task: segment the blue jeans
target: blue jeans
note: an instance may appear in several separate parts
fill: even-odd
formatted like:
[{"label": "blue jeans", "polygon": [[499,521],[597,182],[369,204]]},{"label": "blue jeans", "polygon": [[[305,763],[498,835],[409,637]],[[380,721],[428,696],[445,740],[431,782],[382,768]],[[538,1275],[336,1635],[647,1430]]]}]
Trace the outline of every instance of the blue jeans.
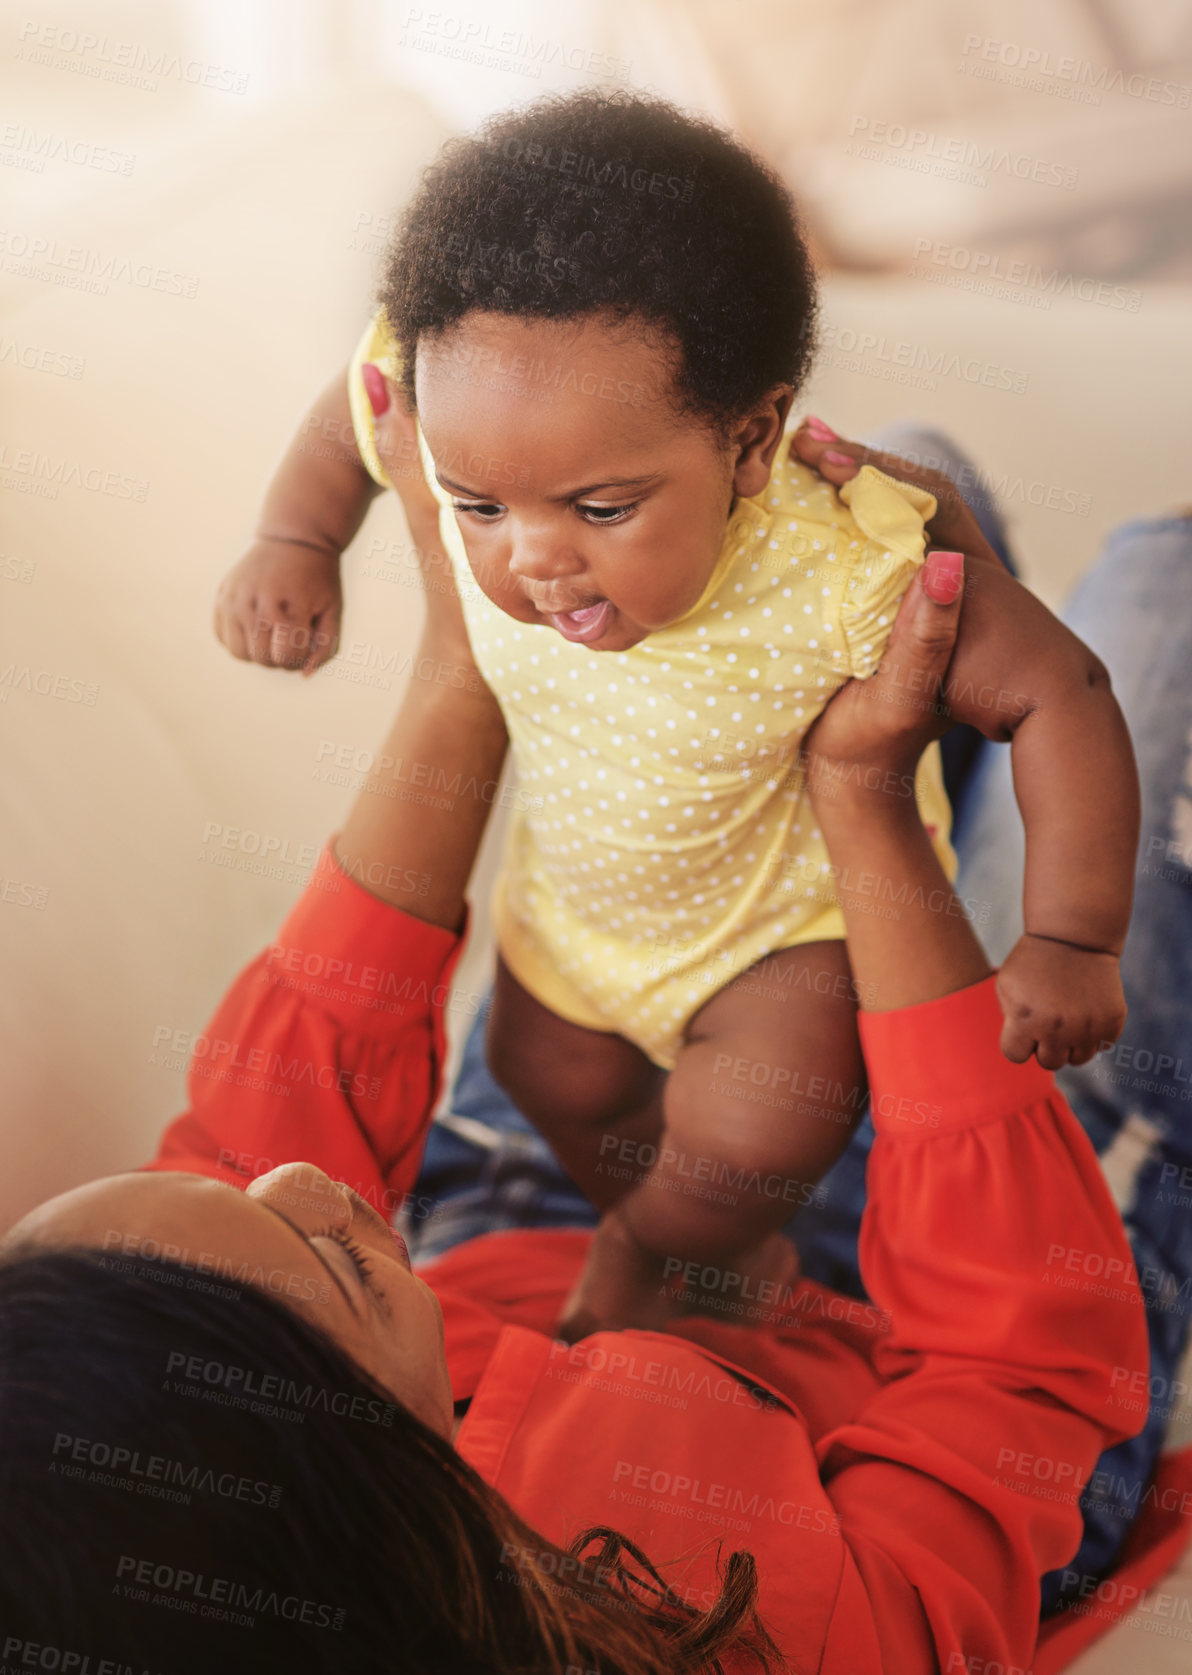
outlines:
[{"label": "blue jeans", "polygon": [[[1139,1436],[1105,1453],[1082,1500],[1086,1535],[1071,1565],[1044,1578],[1044,1612],[1065,1604],[1064,1576],[1100,1576],[1110,1569],[1142,1502],[1171,1413],[1173,1385],[1192,1319],[1192,960],[1192,518],[1133,521],[1114,532],[1068,602],[1062,618],[1106,663],[1133,737],[1142,782],[1143,817],[1134,911],[1121,965],[1130,1016],[1121,1040],[1086,1066],[1059,1072],[1059,1083],[1099,1153],[1106,1153],[1127,1127],[1138,1164],[1122,1210],[1146,1300],[1151,1350],[1148,1421]],[[477,1233],[517,1227],[594,1226],[599,1217],[541,1139],[493,1080],[485,1063],[483,1015],[469,1034],[447,1115],[432,1127],[417,1189],[430,1213],[407,1229],[417,1261],[426,1261]],[[981,935],[992,962],[1001,962],[1019,935],[1024,837],[1011,783],[1009,751],[958,728],[945,741],[945,778],[954,807],[954,838],[961,862],[958,892],[988,905]],[[807,1275],[848,1294],[865,1297],[856,1255],[872,1129],[867,1113],[822,1184],[826,1191],[787,1227]],[[931,432],[898,425],[874,439],[875,444],[947,472],[960,486],[992,544],[1013,569],[1000,520],[973,467],[951,443]]]}]

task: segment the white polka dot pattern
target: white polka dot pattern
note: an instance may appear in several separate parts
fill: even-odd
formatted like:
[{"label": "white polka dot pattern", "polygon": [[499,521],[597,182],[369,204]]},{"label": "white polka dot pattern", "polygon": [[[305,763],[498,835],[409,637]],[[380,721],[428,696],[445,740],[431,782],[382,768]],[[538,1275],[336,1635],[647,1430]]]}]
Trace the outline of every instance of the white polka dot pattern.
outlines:
[{"label": "white polka dot pattern", "polygon": [[[851,674],[866,678],[880,661],[899,600],[922,558],[924,521],[935,509],[930,497],[866,467],[839,495],[783,449],[764,494],[737,504],[710,586],[689,616],[624,653],[599,653],[566,641],[551,628],[520,625],[491,604],[472,583],[457,522],[420,436],[423,465],[443,508],[441,530],[454,564],[477,662],[505,710],[526,808],[513,814],[494,906],[498,944],[515,975],[551,1009],[581,1025],[618,1031],[665,1067],[673,1066],[687,1021],[719,988],[778,948],[844,935],[824,844],[803,795],[799,742],[828,699]],[[349,391],[360,454],[376,479],[384,483],[359,366],[366,357],[396,376],[396,352],[376,320],[364,334],[350,368]],[[917,798],[949,877],[956,874],[937,746],[919,767]]]},{"label": "white polka dot pattern", "polygon": [[[731,978],[778,948],[844,934],[823,845],[803,795],[800,740],[823,706],[852,672],[865,677],[877,666],[899,601],[920,558],[875,542],[835,492],[798,462],[787,461],[758,501],[738,502],[715,575],[692,614],[624,653],[600,653],[567,641],[550,627],[517,624],[469,585],[464,605],[477,662],[505,710],[527,811],[514,815],[495,905],[498,940],[510,968],[543,1002],[574,1022],[624,1033],[660,1064],[673,1065],[687,1019]],[[920,771],[919,800],[950,873],[949,815],[934,747]],[[462,582],[470,579],[458,527],[448,506],[442,528]],[[864,509],[869,524],[897,492],[882,478]]]}]

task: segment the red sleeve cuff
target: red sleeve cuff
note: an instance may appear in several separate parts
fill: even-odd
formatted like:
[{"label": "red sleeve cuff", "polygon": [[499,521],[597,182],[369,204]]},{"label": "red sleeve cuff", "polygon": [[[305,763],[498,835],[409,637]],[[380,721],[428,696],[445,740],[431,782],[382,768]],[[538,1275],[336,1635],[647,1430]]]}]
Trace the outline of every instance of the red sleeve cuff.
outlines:
[{"label": "red sleeve cuff", "polygon": [[871,1110],[876,1131],[888,1134],[925,1134],[962,1128],[1005,1117],[1055,1095],[1054,1076],[1032,1057],[1024,1064],[1013,1064],[1001,1051],[1002,1014],[993,976],[935,1000],[887,1012],[860,1012],[860,1035],[870,1081]]},{"label": "red sleeve cuff", "polygon": [[264,972],[273,983],[298,991],[347,1028],[381,1035],[397,1033],[428,1014],[441,1014],[466,932],[468,914],[458,933],[432,925],[375,896],[344,871],[333,855],[332,840],[325,847],[304,891],[264,956]]}]

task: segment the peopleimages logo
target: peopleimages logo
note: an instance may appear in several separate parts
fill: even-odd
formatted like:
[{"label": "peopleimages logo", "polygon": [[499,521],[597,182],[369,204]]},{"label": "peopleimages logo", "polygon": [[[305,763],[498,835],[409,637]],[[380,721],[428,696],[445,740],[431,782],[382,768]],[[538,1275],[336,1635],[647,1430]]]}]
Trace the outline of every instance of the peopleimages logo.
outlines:
[{"label": "peopleimages logo", "polygon": [[199,278],[141,260],[83,246],[62,244],[57,239],[16,229],[0,229],[0,252],[5,270],[105,295],[111,282],[123,282],[144,290],[151,290],[193,299],[197,294]]},{"label": "peopleimages logo", "polygon": [[962,67],[965,72],[989,80],[996,80],[1098,105],[1106,91],[1186,110],[1192,97],[1192,87],[1151,75],[1117,69],[1069,54],[1055,57],[1048,50],[1029,44],[1010,42],[971,33],[965,36],[962,52]]},{"label": "peopleimages logo", "polygon": [[127,1599],[143,1603],[162,1605],[207,1618],[235,1621],[242,1614],[248,1617],[249,1627],[257,1614],[332,1630],[341,1630],[345,1615],[344,1608],[280,1593],[276,1589],[215,1577],[144,1558],[122,1555],[118,1561],[116,1589]]},{"label": "peopleimages logo", "polygon": [[[119,1487],[132,1486],[139,1493],[189,1501],[194,1493],[207,1494],[276,1509],[283,1493],[280,1486],[229,1471],[223,1471],[115,1444],[59,1432],[54,1440],[50,1470],[57,1475],[79,1477]],[[162,1493],[171,1489],[181,1492],[172,1497]]]},{"label": "peopleimages logo", "polygon": [[191,1387],[220,1391],[235,1398],[248,1398],[310,1412],[318,1412],[391,1428],[396,1410],[395,1405],[356,1393],[337,1391],[249,1368],[225,1363],[182,1350],[169,1352],[166,1370],[166,1385],[176,1394],[191,1394]]},{"label": "peopleimages logo", "polygon": [[501,150],[505,160],[522,167],[550,170],[601,189],[613,188],[688,202],[694,194],[694,177],[681,177],[639,167],[630,169],[622,159],[599,159],[574,151],[522,140],[515,136],[504,140]]},{"label": "peopleimages logo", "polygon": [[844,370],[869,371],[884,378],[905,381],[901,375],[921,377],[924,388],[935,389],[937,378],[955,378],[970,384],[1024,394],[1029,386],[1029,373],[1024,369],[1010,367],[911,341],[890,339],[883,334],[829,323],[824,327],[821,340],[821,351],[830,364]]},{"label": "peopleimages logo", "polygon": [[921,236],[914,244],[909,276],[1016,301],[1047,311],[1055,298],[1078,301],[1137,314],[1143,295],[1138,289],[1087,276],[1076,275],[1021,258]]},{"label": "peopleimages logo", "polygon": [[153,1675],[141,1663],[134,1665],[104,1656],[94,1656],[91,1652],[7,1636],[0,1647],[0,1665],[5,1675],[16,1675],[17,1669],[55,1672],[59,1675]]},{"label": "peopleimages logo", "polygon": [[[6,442],[0,441],[0,471],[13,473],[15,478],[28,478],[46,498],[56,498],[60,487],[75,487],[109,496],[144,503],[149,489],[148,481],[63,456],[52,456],[30,448],[10,448]],[[6,488],[20,486],[10,478],[5,483]]]},{"label": "peopleimages logo", "polygon": [[248,73],[198,60],[181,58],[178,54],[61,25],[49,25],[26,19],[20,27],[16,57],[32,63],[46,64],[155,92],[162,77],[213,90],[241,94],[248,89]]},{"label": "peopleimages logo", "polygon": [[949,173],[974,185],[986,186],[992,174],[1074,192],[1078,182],[1078,170],[1052,159],[1034,157],[994,142],[982,143],[967,136],[943,136],[930,130],[854,114],[844,154],[873,160],[890,161],[925,173]]}]

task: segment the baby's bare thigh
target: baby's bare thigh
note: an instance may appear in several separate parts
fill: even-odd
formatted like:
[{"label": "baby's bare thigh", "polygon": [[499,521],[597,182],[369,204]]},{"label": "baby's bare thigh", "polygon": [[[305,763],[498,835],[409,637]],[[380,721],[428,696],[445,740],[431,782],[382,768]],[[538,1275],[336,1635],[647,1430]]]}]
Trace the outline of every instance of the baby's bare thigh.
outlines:
[{"label": "baby's bare thigh", "polygon": [[590,1137],[635,1112],[659,1093],[664,1074],[641,1050],[620,1035],[587,1029],[559,1017],[525,989],[498,957],[493,1003],[486,1036],[488,1063],[495,1078],[519,1108],[554,1144],[557,1135],[583,1131]]},{"label": "baby's bare thigh", "polygon": [[740,1169],[784,1172],[793,1182],[814,1182],[840,1155],[865,1106],[867,1086],[857,1027],[855,989],[843,941],[823,941],[780,951],[753,965],[706,1003],[688,1024],[684,1046],[665,1093],[667,1135]]}]

